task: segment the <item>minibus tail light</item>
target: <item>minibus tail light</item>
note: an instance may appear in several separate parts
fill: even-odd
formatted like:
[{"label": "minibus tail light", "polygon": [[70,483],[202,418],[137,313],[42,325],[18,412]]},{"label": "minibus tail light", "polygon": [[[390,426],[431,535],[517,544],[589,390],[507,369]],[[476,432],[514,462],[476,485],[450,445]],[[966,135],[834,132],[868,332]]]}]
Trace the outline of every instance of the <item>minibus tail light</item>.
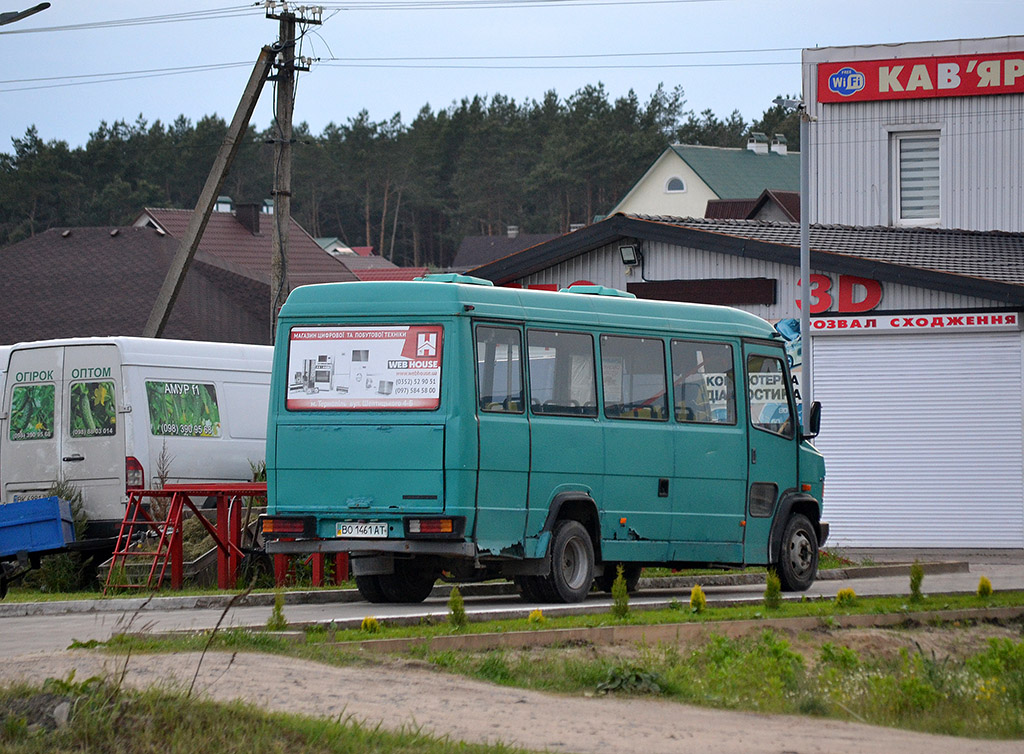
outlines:
[{"label": "minibus tail light", "polygon": [[442,538],[458,538],[462,536],[465,525],[465,519],[460,517],[424,518],[410,517],[405,519],[405,529],[407,537]]},{"label": "minibus tail light", "polygon": [[145,484],[145,476],[143,467],[136,457],[126,457],[126,490],[143,489]]},{"label": "minibus tail light", "polygon": [[295,517],[285,517],[263,516],[261,520],[261,529],[265,538],[296,538],[300,537],[307,538],[315,536],[316,528],[316,521],[314,517],[307,516]]}]

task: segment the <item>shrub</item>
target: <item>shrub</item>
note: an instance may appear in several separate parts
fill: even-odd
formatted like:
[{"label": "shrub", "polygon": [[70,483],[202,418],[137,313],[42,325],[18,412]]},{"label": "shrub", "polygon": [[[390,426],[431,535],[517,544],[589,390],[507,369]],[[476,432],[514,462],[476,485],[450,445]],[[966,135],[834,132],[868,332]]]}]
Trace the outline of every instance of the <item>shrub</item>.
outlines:
[{"label": "shrub", "polygon": [[457,629],[465,627],[468,623],[468,618],[465,610],[464,601],[460,591],[457,586],[453,586],[448,602],[449,614],[448,618],[451,625]]},{"label": "shrub", "polygon": [[855,591],[851,588],[842,588],[837,593],[835,601],[837,607],[850,607],[856,604],[857,599]]},{"label": "shrub", "polygon": [[993,592],[993,588],[990,580],[984,575],[982,575],[979,580],[977,591],[978,596],[984,598],[991,596]]},{"label": "shrub", "polygon": [[910,569],[910,599],[914,602],[918,602],[922,600],[923,596],[921,590],[921,586],[924,576],[923,568],[919,562],[915,560]]},{"label": "shrub", "polygon": [[541,609],[532,609],[528,616],[528,623],[532,626],[542,625],[547,620]]},{"label": "shrub", "polygon": [[625,579],[623,564],[617,566],[616,578],[613,582],[611,591],[613,600],[611,610],[613,616],[620,619],[624,619],[628,617],[630,611],[628,590]]},{"label": "shrub", "polygon": [[279,589],[275,591],[273,611],[268,619],[266,627],[268,631],[282,631],[286,629],[288,625],[284,615],[284,605],[285,599],[283,591]]},{"label": "shrub", "polygon": [[701,586],[699,584],[695,584],[691,589],[690,604],[690,608],[693,613],[699,614],[703,612],[706,607],[706,597]]},{"label": "shrub", "polygon": [[373,616],[365,616],[361,623],[361,630],[367,633],[374,634],[379,632],[381,627],[378,619]]},{"label": "shrub", "polygon": [[764,604],[767,609],[778,609],[781,605],[782,600],[781,593],[781,582],[777,573],[774,569],[768,569],[766,576],[766,588],[764,594]]}]

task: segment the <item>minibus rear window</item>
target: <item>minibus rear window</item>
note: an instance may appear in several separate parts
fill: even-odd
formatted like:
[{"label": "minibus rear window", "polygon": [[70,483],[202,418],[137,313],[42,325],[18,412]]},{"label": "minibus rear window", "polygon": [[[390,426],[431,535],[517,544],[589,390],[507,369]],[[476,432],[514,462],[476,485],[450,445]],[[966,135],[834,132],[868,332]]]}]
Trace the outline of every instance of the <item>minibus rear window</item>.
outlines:
[{"label": "minibus rear window", "polygon": [[443,327],[439,325],[371,325],[367,326],[337,326],[295,327],[290,332],[287,372],[286,405],[287,410],[435,410],[440,404]]},{"label": "minibus rear window", "polygon": [[54,436],[55,385],[51,383],[44,384],[20,385],[13,387],[9,425],[10,439],[14,441],[42,439],[50,439]]}]

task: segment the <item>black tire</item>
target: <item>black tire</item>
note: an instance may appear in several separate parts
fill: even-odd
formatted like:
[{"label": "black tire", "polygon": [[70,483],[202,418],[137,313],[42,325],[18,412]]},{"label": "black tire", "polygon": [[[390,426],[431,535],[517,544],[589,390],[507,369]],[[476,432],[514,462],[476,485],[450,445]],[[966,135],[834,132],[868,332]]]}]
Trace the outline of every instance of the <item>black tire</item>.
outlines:
[{"label": "black tire", "polygon": [[545,580],[547,586],[552,592],[553,601],[568,603],[575,603],[583,601],[593,585],[595,556],[593,544],[586,528],[576,520],[566,520],[558,523],[555,528],[551,548],[551,572]]},{"label": "black tire", "polygon": [[[603,575],[596,578],[595,581],[597,588],[601,591],[610,593],[614,582],[617,576],[617,569],[618,563],[606,563]],[[635,564],[623,563],[623,573],[628,592],[631,593],[635,592],[641,575],[642,566]]]},{"label": "black tire", "polygon": [[379,576],[375,575],[365,575],[363,576],[355,576],[355,580],[357,588],[363,598],[370,603],[383,603],[388,601],[379,581]]},{"label": "black tire", "polygon": [[394,563],[394,574],[377,576],[381,588],[388,601],[398,603],[421,603],[429,596],[439,573],[436,569],[414,559],[406,560],[400,560],[396,559]]},{"label": "black tire", "polygon": [[807,590],[815,580],[819,556],[817,534],[809,519],[801,514],[793,514],[787,522],[783,534],[777,571],[783,591],[792,592]]},{"label": "black tire", "polygon": [[519,576],[515,578],[515,582],[519,587],[524,600],[532,602],[552,603],[558,601],[547,577],[541,576]]}]

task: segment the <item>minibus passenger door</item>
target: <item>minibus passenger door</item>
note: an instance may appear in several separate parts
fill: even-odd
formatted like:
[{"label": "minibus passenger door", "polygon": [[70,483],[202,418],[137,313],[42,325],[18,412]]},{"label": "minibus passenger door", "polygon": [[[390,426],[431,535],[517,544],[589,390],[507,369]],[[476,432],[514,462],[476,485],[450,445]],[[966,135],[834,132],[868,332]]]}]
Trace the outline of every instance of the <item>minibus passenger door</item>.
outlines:
[{"label": "minibus passenger door", "polygon": [[477,324],[475,332],[475,348],[479,458],[476,507],[475,538],[481,551],[507,555],[522,555],[522,544],[526,526],[530,455],[530,425],[524,401],[522,352],[523,333],[519,326]]},{"label": "minibus passenger door", "polygon": [[789,375],[783,350],[765,345],[747,344],[744,348],[749,435],[748,477],[745,555],[747,562],[765,562],[772,520],[777,511],[778,501],[785,492],[793,489],[797,482],[797,424]]}]

